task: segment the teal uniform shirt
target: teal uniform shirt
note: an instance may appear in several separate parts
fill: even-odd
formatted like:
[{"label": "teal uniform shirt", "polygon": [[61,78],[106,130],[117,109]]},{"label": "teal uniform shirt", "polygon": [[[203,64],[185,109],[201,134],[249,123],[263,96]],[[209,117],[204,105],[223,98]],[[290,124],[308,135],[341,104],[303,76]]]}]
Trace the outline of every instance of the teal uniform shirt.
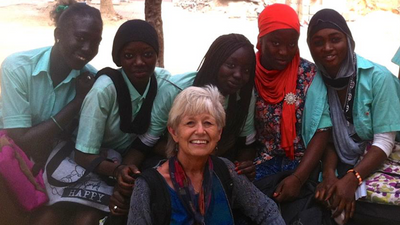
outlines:
[{"label": "teal uniform shirt", "polygon": [[[75,148],[83,152],[91,154],[99,154],[100,148],[111,148],[123,154],[137,136],[132,133],[125,133],[120,130],[120,124],[119,107],[117,99],[117,93],[114,85],[110,77],[102,74],[96,81],[92,88],[87,95],[83,103],[80,115],[80,120],[77,139]],[[140,109],[149,90],[150,82],[149,82],[143,95],[140,95],[129,80],[124,71],[120,69],[123,78],[127,85],[129,90],[132,108],[132,118],[135,118]],[[155,76],[157,80],[158,90],[163,86],[170,75],[169,71],[159,68],[155,68]],[[163,103],[156,101],[157,97],[154,101],[154,106]]]},{"label": "teal uniform shirt", "polygon": [[[357,55],[357,83],[353,106],[353,120],[356,132],[362,140],[372,140],[374,134],[384,133],[389,132],[400,131],[400,100],[399,96],[400,90],[400,81],[394,76],[384,67],[363,58]],[[322,75],[318,72],[310,88],[306,98],[306,104],[307,114],[304,112],[304,121],[303,126],[304,134],[303,138],[308,143],[312,138],[315,124],[322,123],[325,117],[326,111],[319,109],[329,109],[327,98],[327,89],[321,77]]]},{"label": "teal uniform shirt", "polygon": [[[153,106],[152,112],[151,123],[147,133],[143,135],[139,136],[140,140],[147,146],[152,148],[159,138],[164,132],[167,126],[168,115],[171,108],[174,100],[177,95],[184,89],[193,85],[194,80],[198,72],[190,72],[186,73],[172,76],[163,88],[160,88],[159,93],[156,98],[157,102],[161,102],[164,104],[158,104]],[[242,137],[246,137],[246,144],[248,145],[254,142],[255,140],[254,114],[255,104],[255,97],[253,92],[246,121],[240,135]],[[228,105],[229,98],[225,98],[224,108],[226,109]]]},{"label": "teal uniform shirt", "polygon": [[400,46],[397,51],[393,57],[391,61],[397,65],[400,66]]},{"label": "teal uniform shirt", "polygon": [[94,74],[97,72],[93,66],[87,65],[80,70],[72,70],[70,73],[61,83],[54,87],[49,73],[50,67],[50,55],[52,47],[46,47],[37,49],[13,54],[6,58],[2,64],[1,69],[0,125],[0,129],[19,128],[28,128],[47,120],[56,114],[68,104],[74,98],[76,93],[75,84],[75,78],[85,71],[89,71]]}]

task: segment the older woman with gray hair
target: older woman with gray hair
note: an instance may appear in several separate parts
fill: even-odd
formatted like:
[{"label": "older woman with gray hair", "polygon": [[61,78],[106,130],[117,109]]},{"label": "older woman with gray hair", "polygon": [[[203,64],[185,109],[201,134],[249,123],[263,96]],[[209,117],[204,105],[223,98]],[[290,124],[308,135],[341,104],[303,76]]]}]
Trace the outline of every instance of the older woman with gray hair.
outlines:
[{"label": "older woman with gray hair", "polygon": [[206,86],[205,88],[195,87],[190,87],[182,91],[176,98],[170,111],[168,120],[169,142],[166,148],[170,158],[156,169],[151,169],[143,172],[135,182],[135,186],[131,199],[128,224],[234,224],[232,208],[236,207],[258,224],[284,224],[277,207],[273,201],[261,192],[243,175],[238,175],[235,171],[235,167],[229,160],[212,156],[217,144],[221,137],[222,129],[225,124],[225,112],[222,104],[223,98],[216,87]]}]

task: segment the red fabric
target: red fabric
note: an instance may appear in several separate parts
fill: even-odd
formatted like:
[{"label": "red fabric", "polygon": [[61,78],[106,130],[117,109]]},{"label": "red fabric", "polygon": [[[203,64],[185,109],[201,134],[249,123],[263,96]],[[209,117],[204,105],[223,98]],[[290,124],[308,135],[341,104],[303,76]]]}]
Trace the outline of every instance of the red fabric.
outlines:
[{"label": "red fabric", "polygon": [[[257,63],[256,68],[255,85],[261,97],[269,104],[276,104],[282,101],[288,93],[296,94],[296,89],[298,69],[300,61],[300,56],[298,51],[292,61],[284,70],[280,71],[275,70],[271,71],[266,69],[261,65],[260,56],[263,54],[258,41],[257,46],[258,51],[256,55],[256,59]],[[258,20],[259,32],[258,39],[273,31],[281,29],[294,29],[300,34],[300,26],[298,17],[295,11],[290,6],[283,4],[272,4],[274,5],[267,6],[259,16]],[[281,123],[281,146],[285,151],[287,157],[294,160],[294,146],[293,142],[296,136],[296,132],[295,125],[296,121],[295,112],[295,104],[286,104],[288,103],[283,101]]]},{"label": "red fabric", "polygon": [[[285,4],[273,4],[266,7],[259,16],[258,19],[259,32],[258,39],[263,36],[269,33],[279,29],[295,29],[300,34],[300,25],[297,13],[289,6]],[[260,51],[258,42],[257,47]]]}]

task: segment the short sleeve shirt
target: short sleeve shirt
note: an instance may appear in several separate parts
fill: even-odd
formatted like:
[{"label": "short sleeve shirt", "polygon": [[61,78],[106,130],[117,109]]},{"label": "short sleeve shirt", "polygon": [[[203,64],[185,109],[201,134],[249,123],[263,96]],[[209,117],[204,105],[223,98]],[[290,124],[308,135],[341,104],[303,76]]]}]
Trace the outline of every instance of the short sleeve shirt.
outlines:
[{"label": "short sleeve shirt", "polygon": [[29,128],[46,120],[56,114],[68,104],[75,96],[75,78],[85,71],[88,71],[94,74],[97,72],[95,68],[89,65],[80,70],[72,70],[70,73],[61,83],[54,87],[49,73],[50,63],[50,55],[52,47],[47,47],[38,49],[13,54],[6,58],[2,64],[1,69],[1,85],[0,128],[4,129],[15,128]]},{"label": "short sleeve shirt", "polygon": [[397,51],[393,57],[392,60],[392,62],[399,66],[400,66],[400,46]]},{"label": "short sleeve shirt", "polygon": [[[83,103],[80,116],[80,122],[76,144],[76,149],[88,154],[99,154],[99,148],[111,148],[123,154],[137,136],[132,133],[125,133],[120,130],[120,123],[119,108],[116,89],[110,77],[102,74],[96,81],[92,88],[87,95]],[[140,95],[129,80],[125,72],[121,69],[119,69],[127,85],[129,90],[132,108],[132,118],[135,118],[141,107],[148,92],[150,81],[148,84],[143,95]],[[169,72],[160,68],[156,68],[155,72],[155,76],[157,80],[158,90],[170,76]],[[153,107],[154,106],[162,103],[156,101],[155,98]]]},{"label": "short sleeve shirt", "polygon": [[[389,132],[400,131],[400,103],[399,99],[400,87],[400,81],[384,67],[378,64],[372,62],[357,55],[357,83],[353,106],[353,120],[356,132],[361,139],[367,141],[373,139],[374,134],[384,133]],[[314,80],[309,92],[310,96],[307,95],[307,104],[313,109],[317,107],[323,108],[327,108],[327,91],[322,79],[319,71]],[[308,110],[307,116],[322,120],[324,115],[322,111]],[[317,120],[313,119],[303,125],[304,130],[312,131],[304,127],[313,126]],[[313,137],[310,133],[305,135],[309,137]]]}]

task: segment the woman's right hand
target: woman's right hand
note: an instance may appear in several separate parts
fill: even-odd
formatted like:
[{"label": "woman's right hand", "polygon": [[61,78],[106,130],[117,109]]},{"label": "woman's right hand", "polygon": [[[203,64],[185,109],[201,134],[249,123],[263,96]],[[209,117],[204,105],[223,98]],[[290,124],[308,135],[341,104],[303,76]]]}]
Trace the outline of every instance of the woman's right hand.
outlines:
[{"label": "woman's right hand", "polygon": [[330,201],[331,205],[330,207],[333,211],[332,217],[334,218],[340,215],[344,211],[344,225],[351,217],[352,219],[355,209],[355,193],[358,186],[358,182],[353,174],[348,173],[334,184],[330,187],[326,195],[326,200]]},{"label": "woman's right hand", "polygon": [[89,92],[95,81],[95,79],[94,75],[87,71],[82,73],[76,78],[76,96],[75,98],[83,102],[84,99],[87,93]]},{"label": "woman's right hand", "polygon": [[129,205],[130,199],[120,193],[118,184],[116,184],[112,195],[110,198],[109,208],[112,215],[119,216],[123,216],[128,214],[130,203]]}]

